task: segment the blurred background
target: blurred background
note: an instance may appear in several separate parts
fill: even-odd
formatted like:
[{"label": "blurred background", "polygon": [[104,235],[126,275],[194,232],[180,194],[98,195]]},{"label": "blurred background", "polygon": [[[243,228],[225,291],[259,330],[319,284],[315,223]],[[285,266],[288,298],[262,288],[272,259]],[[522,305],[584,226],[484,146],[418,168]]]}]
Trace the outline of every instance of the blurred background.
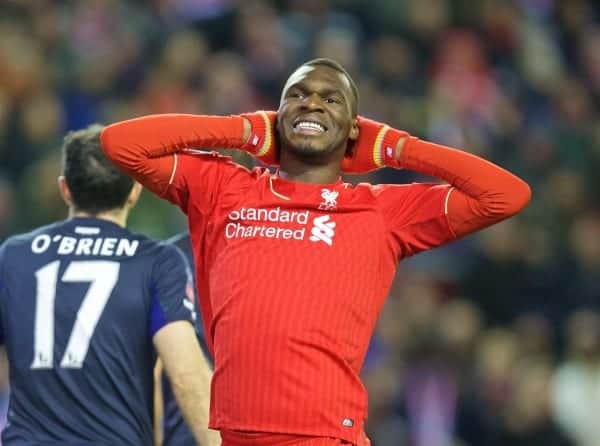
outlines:
[{"label": "blurred background", "polygon": [[[0,0],[0,239],[67,216],[55,186],[60,167],[60,142],[65,132],[97,121],[106,123],[150,113],[175,112],[222,114],[276,108],[283,82],[296,66],[314,56],[333,57],[347,67],[358,83],[361,96],[360,113],[428,139],[476,153],[505,166],[527,180],[533,189],[533,201],[521,215],[450,246],[403,261],[374,337],[362,375],[371,395],[368,431],[374,446],[600,446],[600,177],[597,173],[600,155],[600,4],[592,0],[146,0],[88,0],[84,1]],[[185,222],[179,210],[146,194],[130,221],[133,229],[161,239],[185,229]],[[385,170],[349,181],[400,182],[424,180],[410,172]],[[0,413],[7,408],[5,363],[0,370]]]}]

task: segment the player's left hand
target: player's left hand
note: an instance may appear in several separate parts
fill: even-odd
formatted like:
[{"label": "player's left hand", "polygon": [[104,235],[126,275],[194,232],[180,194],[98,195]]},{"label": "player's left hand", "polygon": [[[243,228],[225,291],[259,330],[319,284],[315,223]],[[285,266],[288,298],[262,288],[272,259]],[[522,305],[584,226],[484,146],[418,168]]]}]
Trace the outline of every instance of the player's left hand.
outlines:
[{"label": "player's left hand", "polygon": [[401,139],[406,139],[409,135],[407,132],[394,129],[385,124],[360,116],[358,116],[359,135],[352,147],[351,154],[344,157],[341,170],[345,173],[365,173],[385,167],[391,167],[400,168],[399,159],[398,144]]},{"label": "player's left hand", "polygon": [[276,129],[277,116],[277,112],[273,111],[257,111],[257,112],[242,114],[241,116],[248,120],[251,126],[250,136],[246,142],[240,149],[248,152],[256,158],[267,165],[272,166],[278,165],[278,153]]}]

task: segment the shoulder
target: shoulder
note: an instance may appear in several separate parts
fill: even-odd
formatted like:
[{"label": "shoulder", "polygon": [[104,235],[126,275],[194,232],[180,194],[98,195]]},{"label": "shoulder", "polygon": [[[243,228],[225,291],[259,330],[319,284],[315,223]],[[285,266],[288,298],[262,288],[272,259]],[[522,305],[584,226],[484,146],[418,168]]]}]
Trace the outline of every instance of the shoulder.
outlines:
[{"label": "shoulder", "polygon": [[231,156],[221,154],[213,150],[187,149],[177,154],[177,161],[180,168],[194,168],[200,164],[205,165],[209,165],[220,170],[244,176],[251,176],[251,171],[245,167],[239,164],[234,162]]},{"label": "shoulder", "polygon": [[263,178],[268,178],[271,173],[269,169],[265,167],[261,167],[257,166],[250,169],[235,162],[234,162],[230,156],[216,154],[218,161],[223,167],[224,172],[227,179],[228,183],[237,181],[251,184]]},{"label": "shoulder", "polygon": [[152,273],[151,275],[153,287],[164,290],[168,288],[172,289],[192,283],[192,275],[190,266],[183,252],[173,244],[164,241],[156,243],[156,250],[153,256]]},{"label": "shoulder", "polygon": [[446,191],[451,187],[447,184],[431,183],[415,183],[393,184],[382,184],[360,183],[354,187],[357,192],[377,198],[383,195],[394,195],[398,196],[407,195],[419,195],[428,192]]},{"label": "shoulder", "polygon": [[51,245],[56,229],[61,226],[62,222],[49,225],[43,226],[26,233],[17,234],[10,237],[3,241],[0,245],[0,275],[4,276],[7,271],[7,265],[11,265],[11,270],[29,265],[33,254],[47,248]]},{"label": "shoulder", "polygon": [[180,242],[184,239],[178,240],[184,235],[179,235],[164,241],[152,239],[146,235],[126,230],[129,238],[138,240],[141,248],[139,252],[150,257],[155,261],[167,257],[180,255],[181,250],[176,247],[176,243]]},{"label": "shoulder", "polygon": [[29,247],[33,241],[41,237],[46,238],[50,241],[52,235],[65,223],[61,221],[37,228],[29,232],[17,234],[9,237],[0,244],[0,256],[2,253],[6,254],[7,252],[25,247]]},{"label": "shoulder", "polygon": [[191,238],[189,233],[180,233],[166,240],[166,243],[176,246],[184,255],[186,259],[191,265],[193,262],[193,256]]},{"label": "shoulder", "polygon": [[132,231],[126,228],[118,228],[109,235],[112,237],[116,237],[122,240],[127,240],[136,247],[135,251],[133,256],[148,267],[151,267],[171,257],[180,257],[182,253],[173,245],[164,241],[156,240],[144,234]]},{"label": "shoulder", "polygon": [[191,244],[191,241],[190,234],[186,232],[182,233],[180,233],[169,238],[165,241],[165,243],[174,245],[183,250],[184,249]]},{"label": "shoulder", "polygon": [[268,169],[254,166],[251,170],[233,161],[231,156],[220,154],[215,151],[196,150],[194,149],[179,153],[177,158],[175,171],[180,173],[186,180],[189,184],[194,184],[198,181],[219,184],[219,187],[229,188],[233,187],[238,188],[251,185],[266,172],[268,173]]},{"label": "shoulder", "polygon": [[389,193],[396,194],[401,194],[409,190],[410,185],[404,184],[374,184],[362,182],[354,185],[345,182],[345,188],[350,189],[355,200],[367,202],[376,202],[383,195],[388,195]]},{"label": "shoulder", "polygon": [[196,161],[200,161],[203,163],[211,163],[219,166],[224,169],[248,176],[255,176],[255,172],[262,173],[269,170],[266,168],[257,166],[250,169],[234,161],[232,157],[213,150],[191,149],[187,149],[181,152],[178,152],[178,157],[185,162],[192,163]]},{"label": "shoulder", "polygon": [[155,265],[159,267],[163,266],[166,264],[177,265],[180,267],[186,267],[187,263],[184,252],[174,244],[167,241],[158,241],[154,243],[154,254],[153,256]]},{"label": "shoulder", "polygon": [[142,233],[130,230],[129,228],[117,228],[123,232],[119,235],[132,239],[136,239],[142,244],[144,244],[152,248],[157,246],[160,242]]},{"label": "shoulder", "polygon": [[358,183],[355,187],[356,190],[367,191],[374,195],[389,191],[400,192],[398,193],[406,192],[418,189],[423,189],[431,187],[433,185],[430,183],[411,183],[389,184]]}]

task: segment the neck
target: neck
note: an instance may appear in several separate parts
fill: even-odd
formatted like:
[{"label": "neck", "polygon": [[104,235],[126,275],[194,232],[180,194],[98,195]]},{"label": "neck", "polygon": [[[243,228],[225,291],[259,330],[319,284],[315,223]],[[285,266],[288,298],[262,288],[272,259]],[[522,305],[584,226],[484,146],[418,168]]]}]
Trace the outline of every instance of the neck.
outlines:
[{"label": "neck", "polygon": [[339,178],[341,174],[341,160],[334,159],[330,160],[323,164],[314,164],[308,163],[304,160],[289,152],[282,151],[280,160],[279,177],[289,180],[306,183],[321,184],[330,184],[336,182]]},{"label": "neck", "polygon": [[72,218],[76,217],[85,218],[95,218],[112,222],[122,227],[126,227],[128,213],[125,208],[97,213],[96,214],[87,212],[85,211],[77,210],[71,207],[69,210],[69,217]]}]

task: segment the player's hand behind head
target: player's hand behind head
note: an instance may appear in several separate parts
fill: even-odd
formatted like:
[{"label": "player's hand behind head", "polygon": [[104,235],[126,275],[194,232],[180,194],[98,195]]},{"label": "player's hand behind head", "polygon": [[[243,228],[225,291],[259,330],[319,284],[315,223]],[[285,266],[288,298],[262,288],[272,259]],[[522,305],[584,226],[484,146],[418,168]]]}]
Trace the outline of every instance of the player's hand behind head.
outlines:
[{"label": "player's hand behind head", "polygon": [[263,163],[269,166],[277,166],[279,162],[279,157],[277,143],[277,113],[274,111],[258,111],[240,115],[249,121],[251,128],[250,135],[246,142],[240,149],[248,152]]},{"label": "player's hand behind head", "polygon": [[370,172],[387,166],[390,167],[400,168],[397,151],[398,141],[409,136],[408,133],[394,129],[385,124],[360,116],[358,116],[359,133],[358,138],[349,148],[348,154],[344,157],[341,170],[345,173],[353,173],[357,174]]}]

